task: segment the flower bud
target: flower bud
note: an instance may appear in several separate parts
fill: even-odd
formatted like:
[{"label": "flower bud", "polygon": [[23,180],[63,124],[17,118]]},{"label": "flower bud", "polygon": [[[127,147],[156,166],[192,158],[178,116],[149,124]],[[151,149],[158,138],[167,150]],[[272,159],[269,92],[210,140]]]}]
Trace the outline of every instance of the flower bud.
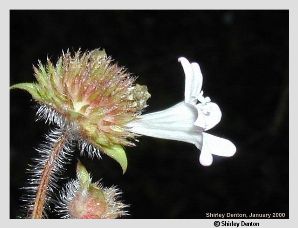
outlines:
[{"label": "flower bud", "polygon": [[82,164],[78,161],[77,168],[77,179],[68,183],[65,189],[61,193],[58,207],[58,211],[62,216],[63,218],[86,219],[111,219],[118,218],[122,216],[127,215],[127,211],[125,209],[127,206],[120,201],[118,197],[122,194],[117,188],[113,187],[107,188],[103,187],[99,182],[93,183],[90,175]]}]

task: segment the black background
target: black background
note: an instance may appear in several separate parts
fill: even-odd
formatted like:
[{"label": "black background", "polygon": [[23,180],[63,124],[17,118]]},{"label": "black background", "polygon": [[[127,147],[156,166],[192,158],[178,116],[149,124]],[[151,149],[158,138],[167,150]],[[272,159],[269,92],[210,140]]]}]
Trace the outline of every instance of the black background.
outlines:
[{"label": "black background", "polygon": [[[156,111],[170,106],[184,99],[184,76],[181,65],[176,60],[181,56],[200,63],[204,78],[203,91],[215,102],[219,104],[223,113],[222,121],[208,133],[227,138],[234,142],[237,147],[237,154],[231,158],[216,157],[212,167],[203,167],[198,163],[199,152],[194,145],[146,137],[141,137],[137,147],[126,149],[129,163],[127,173],[123,175],[117,163],[105,155],[102,160],[81,159],[96,180],[102,178],[105,186],[117,185],[123,192],[123,201],[130,205],[130,215],[126,218],[205,218],[205,212],[229,212],[234,213],[255,212],[284,212],[288,217],[289,199],[289,190],[288,85],[288,58],[289,40],[288,11],[117,11],[10,11],[10,84],[35,81],[31,64],[36,64],[39,58],[44,63],[48,55],[54,62],[63,50],[89,50],[101,47],[121,65],[127,67],[132,74],[139,76],[138,83],[147,85],[152,96],[145,112]],[[23,192],[19,188],[27,184],[25,170],[31,158],[38,156],[34,148],[42,142],[44,134],[48,132],[49,126],[41,122],[35,122],[34,104],[29,94],[22,91],[11,91],[10,106],[10,216],[15,219],[20,213],[20,197]],[[67,166],[68,170],[64,177],[73,178],[76,158],[73,163]],[[50,218],[56,216],[50,213]]]}]

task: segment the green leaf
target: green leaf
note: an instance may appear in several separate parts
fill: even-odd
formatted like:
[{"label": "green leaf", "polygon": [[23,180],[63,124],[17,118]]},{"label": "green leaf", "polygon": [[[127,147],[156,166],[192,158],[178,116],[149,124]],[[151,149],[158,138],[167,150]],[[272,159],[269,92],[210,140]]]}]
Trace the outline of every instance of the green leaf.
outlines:
[{"label": "green leaf", "polygon": [[89,174],[85,167],[83,165],[80,161],[78,161],[76,171],[77,175],[77,179],[78,178],[80,182],[83,187],[88,188],[90,183],[91,183],[91,179]]},{"label": "green leaf", "polygon": [[109,147],[103,147],[104,152],[109,156],[115,160],[119,163],[123,171],[123,175],[126,171],[127,169],[127,159],[125,151],[121,145],[113,145]]},{"label": "green leaf", "polygon": [[43,99],[41,98],[39,92],[38,94],[38,89],[36,84],[32,83],[19,83],[17,84],[16,84],[10,87],[10,89],[21,89],[26,91],[30,93],[34,99],[39,100]]},{"label": "green leaf", "polygon": [[97,184],[92,183],[89,185],[88,192],[89,194],[96,199],[101,201],[104,202],[105,202],[106,199],[103,191]]}]

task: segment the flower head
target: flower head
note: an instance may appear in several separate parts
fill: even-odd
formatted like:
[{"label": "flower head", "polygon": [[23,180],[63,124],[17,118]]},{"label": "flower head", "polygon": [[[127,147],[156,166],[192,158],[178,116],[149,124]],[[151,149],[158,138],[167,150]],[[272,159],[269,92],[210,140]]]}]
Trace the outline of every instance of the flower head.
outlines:
[{"label": "flower head", "polygon": [[93,183],[91,178],[85,167],[78,161],[77,168],[77,179],[69,182],[60,194],[57,207],[57,211],[65,218],[84,219],[109,219],[118,218],[128,214],[126,210],[127,206],[119,200],[121,193],[122,192],[113,186],[108,188],[104,187],[98,182]]},{"label": "flower head", "polygon": [[82,53],[78,51],[73,55],[68,51],[61,56],[55,65],[48,59],[45,67],[40,61],[38,67],[34,67],[35,76],[38,82],[33,83],[23,83],[17,84],[11,87],[25,90],[41,105],[38,111],[39,118],[43,118],[47,121],[56,123],[60,126],[65,125],[71,126],[72,131],[79,141],[83,152],[86,148],[90,156],[100,156],[99,151],[102,151],[119,162],[125,172],[127,164],[125,152],[122,146],[130,146],[135,144],[130,140],[134,138],[135,134],[126,130],[125,125],[139,116],[146,105],[146,101],[150,96],[145,86],[134,84],[135,80],[125,69],[112,62],[111,58],[106,55],[105,51],[99,49]]},{"label": "flower head", "polygon": [[226,139],[214,136],[205,132],[219,123],[222,115],[219,106],[215,103],[213,103],[209,97],[204,97],[202,89],[203,77],[198,63],[190,63],[186,58],[182,57],[177,60],[182,64],[185,75],[185,86],[184,101],[181,102],[167,109],[161,111],[143,115],[131,122],[127,124],[131,132],[148,136],[167,139],[182,141],[194,144],[197,148],[201,150],[200,159],[200,163],[205,166],[211,165],[213,161],[212,155],[224,156],[228,157],[234,155],[236,151],[236,147],[233,143]]}]

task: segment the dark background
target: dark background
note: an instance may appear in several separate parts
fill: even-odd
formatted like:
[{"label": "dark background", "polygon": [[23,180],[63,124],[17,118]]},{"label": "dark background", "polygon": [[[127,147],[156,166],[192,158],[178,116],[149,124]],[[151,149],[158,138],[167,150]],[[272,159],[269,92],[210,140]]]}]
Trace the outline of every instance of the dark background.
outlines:
[{"label": "dark background", "polygon": [[[147,85],[151,96],[146,112],[156,111],[170,106],[182,100],[184,95],[184,76],[181,65],[176,60],[181,56],[200,63],[204,78],[203,91],[215,102],[219,104],[223,113],[222,121],[208,133],[227,138],[234,142],[237,147],[237,154],[231,158],[216,157],[212,167],[203,167],[198,163],[199,152],[194,145],[146,137],[141,137],[137,147],[126,148],[129,164],[127,172],[124,176],[117,163],[104,155],[102,160],[93,160],[86,158],[80,158],[92,173],[95,180],[102,178],[105,186],[117,185],[124,192],[123,199],[130,207],[130,215],[126,218],[205,218],[205,212],[257,213],[262,212],[284,212],[288,217],[289,201],[289,188],[288,87],[288,59],[289,40],[288,11],[211,11],[10,11],[10,84],[35,81],[31,64],[36,64],[39,58],[44,63],[47,56],[56,61],[62,50],[92,49],[101,47],[121,65],[127,67],[131,73],[139,76],[138,83]],[[43,141],[43,135],[48,132],[49,126],[41,122],[35,122],[34,104],[29,94],[22,91],[11,91],[10,106],[10,216],[15,219],[20,213],[20,197],[23,192],[19,188],[26,185],[26,177],[25,170],[31,158],[39,156],[34,149]],[[76,158],[64,175],[70,178],[74,177]]]}]

